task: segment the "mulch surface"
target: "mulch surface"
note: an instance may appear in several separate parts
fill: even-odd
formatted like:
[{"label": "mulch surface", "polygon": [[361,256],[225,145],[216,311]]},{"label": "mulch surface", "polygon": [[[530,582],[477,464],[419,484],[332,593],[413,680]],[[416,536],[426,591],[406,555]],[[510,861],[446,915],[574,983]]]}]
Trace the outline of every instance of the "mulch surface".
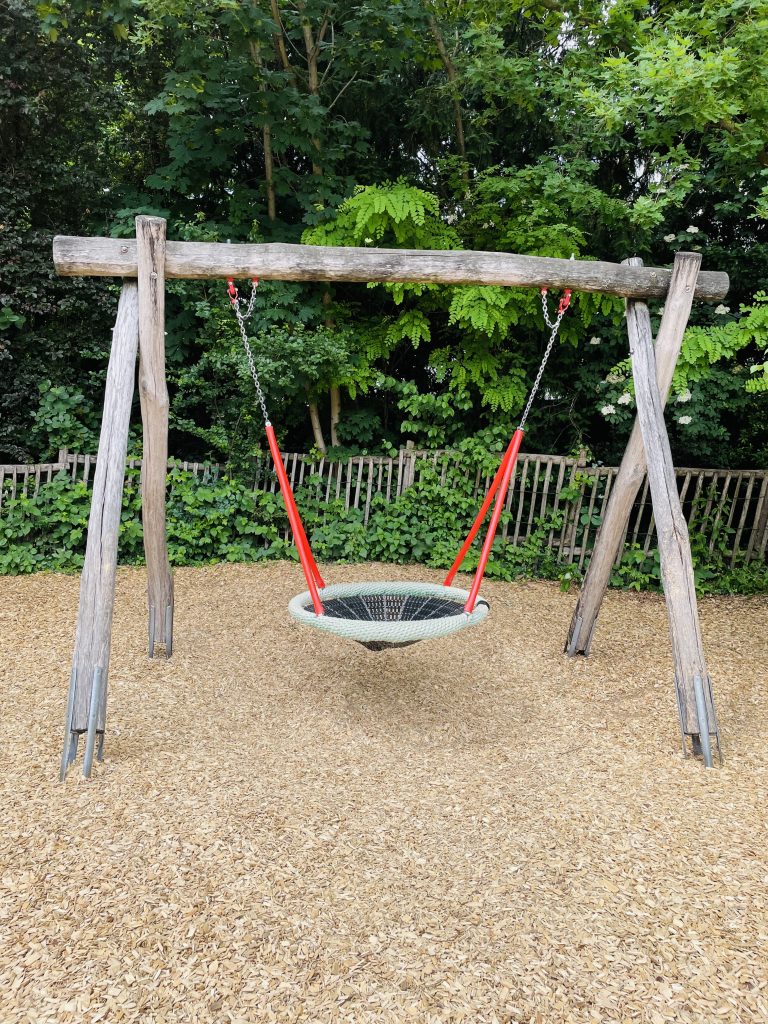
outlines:
[{"label": "mulch surface", "polygon": [[[664,603],[658,595],[609,594],[589,659],[567,660],[561,653],[575,599],[547,583],[487,584],[493,614],[484,626],[438,641],[379,654],[292,623],[285,604],[304,585],[297,565],[276,563],[176,571],[176,652],[171,660],[146,660],[145,574],[132,568],[119,570],[111,670],[106,760],[85,783],[76,764],[64,786],[57,779],[78,589],[77,577],[0,578],[0,684],[2,795],[0,814],[0,1021],[4,1024],[350,1022],[357,1024],[563,1022],[767,1022],[768,1012],[768,600],[732,597],[701,602],[703,630],[724,740],[725,766],[711,771],[681,758]],[[346,566],[329,570],[331,580],[440,578],[423,569]]]}]

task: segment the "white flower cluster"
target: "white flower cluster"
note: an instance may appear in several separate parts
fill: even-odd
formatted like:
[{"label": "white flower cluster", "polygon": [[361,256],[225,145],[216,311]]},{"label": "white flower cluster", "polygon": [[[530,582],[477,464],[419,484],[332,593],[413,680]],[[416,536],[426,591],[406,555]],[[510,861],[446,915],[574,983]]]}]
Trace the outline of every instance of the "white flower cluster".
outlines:
[{"label": "white flower cluster", "polygon": [[715,308],[714,313],[717,315],[725,315],[730,312],[730,308],[722,303]]},{"label": "white flower cluster", "polygon": [[617,401],[619,405],[629,405],[632,399],[632,395],[628,392],[624,392],[618,399]]},{"label": "white flower cluster", "polygon": [[677,422],[681,425],[686,426],[692,422],[692,417],[687,415],[678,417]]},{"label": "white flower cluster", "polygon": [[697,226],[691,225],[686,229],[687,233],[692,234],[698,233],[700,229]]},{"label": "white flower cluster", "polygon": [[596,336],[593,336],[590,340],[589,344],[592,345],[600,345],[601,343],[601,338]]},{"label": "white flower cluster", "polygon": [[616,410],[614,405],[610,404],[605,404],[607,405],[602,406],[600,410],[601,414],[605,417],[615,414]]},{"label": "white flower cluster", "polygon": [[688,388],[676,395],[676,402],[681,403],[685,403],[690,401],[692,396],[691,392]]},{"label": "white flower cluster", "polygon": [[617,373],[612,372],[607,375],[605,379],[606,383],[613,384],[621,383],[624,379],[624,375]]},{"label": "white flower cluster", "polygon": [[670,243],[676,240],[676,234],[672,233],[671,233],[664,236],[664,241]]}]

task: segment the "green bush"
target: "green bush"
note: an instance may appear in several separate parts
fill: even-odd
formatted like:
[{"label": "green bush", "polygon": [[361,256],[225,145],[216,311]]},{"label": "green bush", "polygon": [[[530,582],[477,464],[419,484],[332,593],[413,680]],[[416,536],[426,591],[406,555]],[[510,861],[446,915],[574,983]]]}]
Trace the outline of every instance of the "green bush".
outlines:
[{"label": "green bush", "polygon": [[[291,547],[282,537],[288,521],[279,495],[257,492],[234,479],[200,480],[178,468],[169,473],[169,495],[167,509],[169,559],[173,565],[201,565],[224,561],[245,562],[288,556]],[[21,496],[4,502],[0,525],[0,574],[20,574],[44,570],[64,572],[78,571],[83,564],[91,491],[80,481],[73,482],[65,472],[60,472],[34,496]],[[139,469],[128,469],[120,525],[119,556],[122,564],[141,564],[143,560]]]},{"label": "green bush", "polygon": [[[472,480],[457,470],[449,470],[445,482],[431,462],[419,466],[416,482],[388,504],[382,494],[373,498],[367,525],[362,509],[346,509],[343,499],[326,501],[317,476],[309,475],[296,495],[314,552],[319,561],[352,563],[370,560],[398,564],[420,563],[442,571],[450,567],[478,509]],[[285,540],[288,521],[280,494],[260,492],[233,476],[200,479],[176,467],[170,471],[167,511],[169,557],[172,565],[198,565],[297,557],[294,546]],[[61,472],[35,496],[5,499],[0,520],[0,574],[20,574],[41,571],[75,572],[83,565],[90,498],[89,488]],[[548,547],[549,534],[563,526],[563,512],[549,512],[535,519],[532,532],[519,546],[495,540],[487,570],[489,578],[507,580],[524,577],[558,580],[564,591],[582,579],[579,567],[558,561]],[[711,534],[700,510],[691,534],[697,589],[705,593],[768,593],[768,567],[763,563],[729,566],[725,530]],[[139,469],[128,469],[121,516],[119,556],[122,564],[141,564],[144,558],[141,518]],[[628,544],[610,582],[615,586],[637,590],[660,589],[660,569],[657,551],[646,554],[637,543]],[[479,557],[480,537],[461,566],[464,571],[474,571]]]}]

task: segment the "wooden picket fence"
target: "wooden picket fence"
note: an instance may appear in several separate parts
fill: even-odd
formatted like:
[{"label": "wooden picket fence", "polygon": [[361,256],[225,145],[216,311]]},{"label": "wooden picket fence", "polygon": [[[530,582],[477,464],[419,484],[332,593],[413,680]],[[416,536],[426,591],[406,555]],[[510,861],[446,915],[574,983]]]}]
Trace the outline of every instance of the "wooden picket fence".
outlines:
[{"label": "wooden picket fence", "polygon": [[[514,545],[521,545],[547,522],[545,546],[559,561],[584,568],[618,471],[616,467],[586,465],[583,460],[553,455],[521,454],[506,503],[502,537]],[[473,494],[479,501],[493,478],[468,460],[466,455],[449,451],[425,452],[407,446],[394,457],[360,455],[341,460],[320,458],[298,453],[285,453],[283,459],[294,491],[310,482],[324,502],[341,501],[346,509],[362,509],[364,523],[368,522],[374,497],[380,496],[388,503],[395,500],[422,476],[428,465],[437,468],[443,486],[450,472],[459,472],[472,483]],[[718,550],[733,565],[765,558],[768,545],[768,471],[678,468],[677,479],[683,510],[690,527],[696,531],[696,542]],[[34,495],[59,472],[66,472],[71,479],[89,483],[97,457],[61,451],[56,462],[33,465],[0,465],[0,517],[9,500]],[[649,555],[655,548],[655,528],[647,479],[634,503],[624,541]],[[198,478],[216,479],[225,469],[217,464],[171,460],[171,465]],[[274,492],[278,484],[268,460],[256,460],[253,489]],[[129,460],[133,468],[140,460]]]}]

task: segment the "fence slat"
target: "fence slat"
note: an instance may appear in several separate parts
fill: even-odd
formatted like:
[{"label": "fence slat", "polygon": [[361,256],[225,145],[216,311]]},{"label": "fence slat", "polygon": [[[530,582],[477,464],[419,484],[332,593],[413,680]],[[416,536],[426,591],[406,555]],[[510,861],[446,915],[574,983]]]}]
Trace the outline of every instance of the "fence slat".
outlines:
[{"label": "fence slat", "polygon": [[761,532],[761,523],[765,522],[763,520],[764,510],[768,510],[768,473],[762,478],[762,484],[759,492],[756,510],[752,528],[750,534],[745,557],[745,561],[749,561],[754,551],[758,548]]},{"label": "fence slat", "polygon": [[355,509],[359,509],[361,487],[364,465],[364,461],[361,457],[357,459],[359,467],[355,489],[354,501],[353,506]]},{"label": "fence slat", "polygon": [[515,524],[515,529],[512,541],[513,546],[517,546],[520,535],[520,529],[525,499],[525,487],[529,464],[527,458],[522,459],[522,470],[520,478],[518,509]]},{"label": "fence slat", "polygon": [[373,464],[373,460],[369,460],[369,464],[368,481],[364,514],[364,525],[368,525],[372,495],[372,488],[374,475]]},{"label": "fence slat", "polygon": [[347,483],[345,495],[345,507],[348,511],[350,507],[352,482],[353,464],[353,458],[349,458],[347,465]]},{"label": "fence slat", "polygon": [[[564,461],[557,462],[558,468],[558,473],[555,488],[555,492],[553,512],[556,515],[559,510],[559,499],[565,473],[566,465]],[[553,547],[555,529],[553,525],[549,532],[547,542],[547,548],[550,552]]]},{"label": "fence slat", "polygon": [[587,552],[588,540],[591,529],[591,519],[593,514],[600,483],[600,470],[597,469],[593,478],[593,483],[587,513],[587,519],[581,539],[580,550],[578,564],[579,568],[583,569],[584,562]]},{"label": "fence slat", "polygon": [[582,487],[572,509],[569,539],[568,546],[568,553],[571,561],[576,557],[577,547],[576,543],[578,535],[578,529],[581,511],[584,499],[584,488]]},{"label": "fence slat", "polygon": [[709,544],[709,552],[713,551],[716,538],[716,529],[722,517],[728,495],[729,488],[732,477],[731,473],[727,473],[723,482],[723,486],[712,522],[712,534]]}]

